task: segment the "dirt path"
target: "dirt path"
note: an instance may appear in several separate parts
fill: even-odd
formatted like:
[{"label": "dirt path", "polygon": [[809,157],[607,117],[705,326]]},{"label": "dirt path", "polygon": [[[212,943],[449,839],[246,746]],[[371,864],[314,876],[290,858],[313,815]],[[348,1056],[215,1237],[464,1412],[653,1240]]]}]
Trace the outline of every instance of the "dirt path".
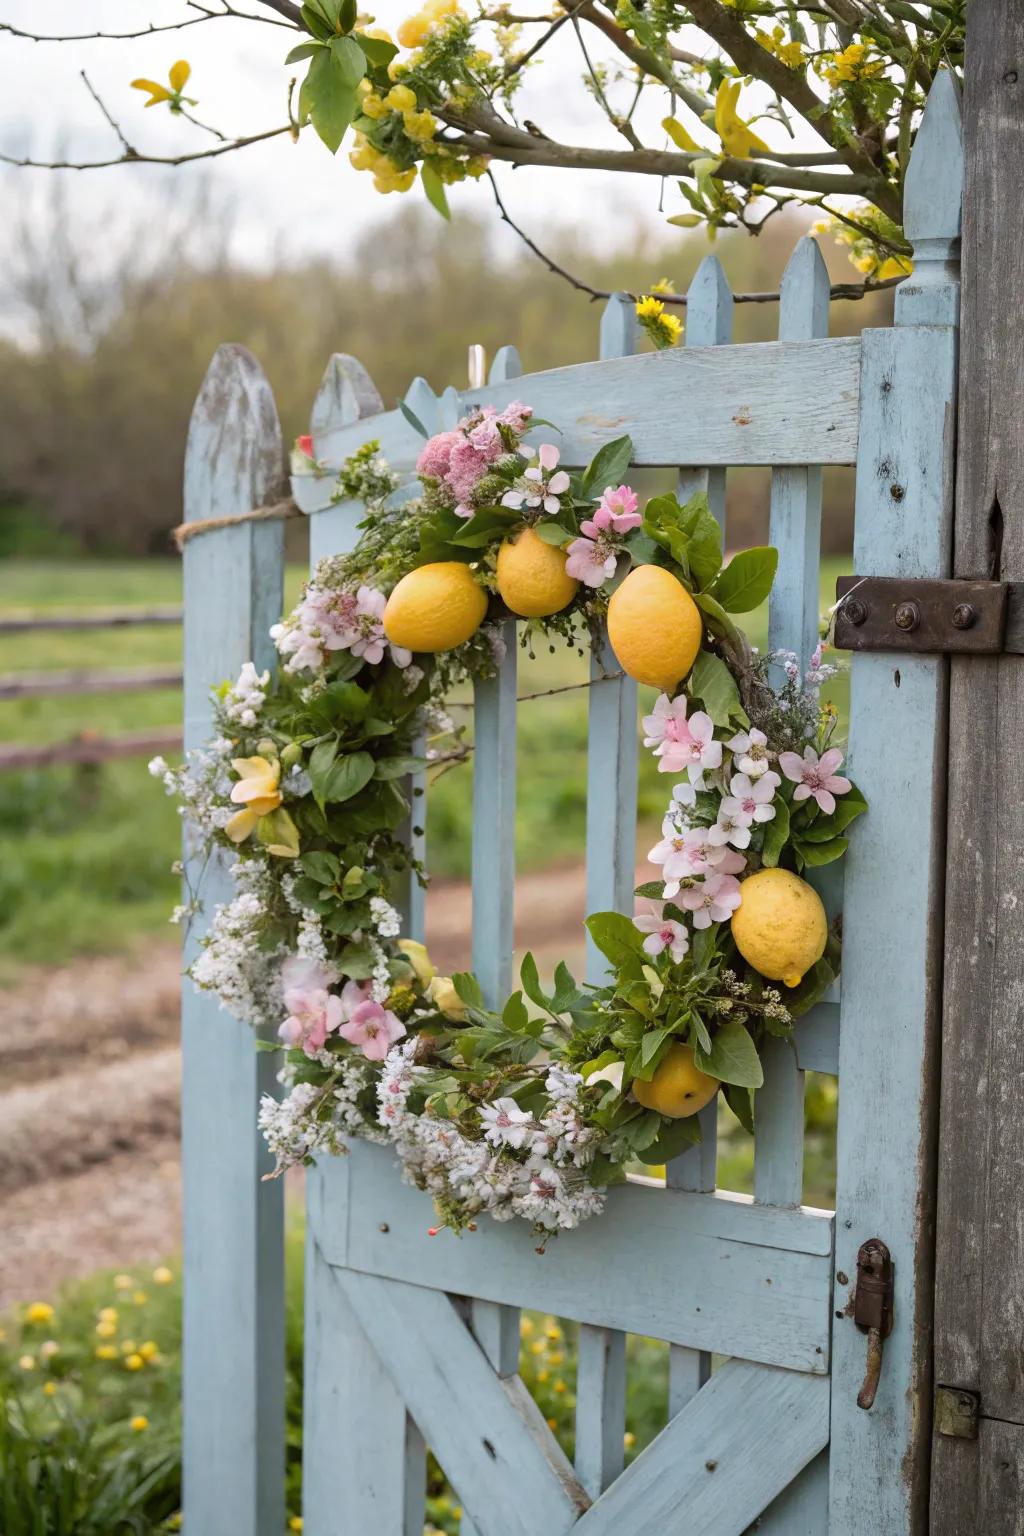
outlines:
[{"label": "dirt path", "polygon": [[[179,1240],[178,1115],[180,969],[177,945],[168,939],[130,956],[89,958],[55,970],[32,973],[0,997],[0,1221],[6,1240],[0,1248],[0,1305],[51,1294],[63,1280],[103,1267],[154,1261],[177,1248]],[[582,965],[585,876],[581,866],[530,874],[517,881],[517,946],[534,950],[543,971],[559,957],[578,967]],[[443,971],[468,966],[470,937],[469,886],[454,883],[433,889],[428,902],[428,941],[433,959]]]}]

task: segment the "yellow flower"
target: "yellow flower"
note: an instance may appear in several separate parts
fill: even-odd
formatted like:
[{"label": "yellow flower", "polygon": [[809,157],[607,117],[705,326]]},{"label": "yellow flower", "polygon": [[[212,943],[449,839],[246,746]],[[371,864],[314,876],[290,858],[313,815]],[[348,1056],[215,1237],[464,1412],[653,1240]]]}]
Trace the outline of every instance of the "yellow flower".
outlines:
[{"label": "yellow flower", "polygon": [[537,1371],[536,1376],[537,1383],[545,1383],[549,1378],[549,1371],[546,1369]]},{"label": "yellow flower", "polygon": [[636,1444],[636,1435],[632,1432],[628,1431],[624,1433],[623,1439],[624,1449],[630,1449]]},{"label": "yellow flower", "polygon": [[131,1289],[135,1283],[134,1278],[130,1275],[122,1273],[114,1276],[114,1287],[119,1290]]},{"label": "yellow flower", "polygon": [[60,1344],[55,1340],[51,1339],[45,1341],[40,1345],[39,1352],[40,1357],[45,1360],[51,1359],[60,1352]]},{"label": "yellow flower", "polygon": [[290,1531],[301,1532],[305,1526],[301,1516],[294,1516],[289,1519],[288,1527]]},{"label": "yellow flower", "polygon": [[672,345],[677,343],[682,332],[682,323],[677,315],[668,313],[660,317],[660,326],[662,330],[669,338]]},{"label": "yellow flower", "polygon": [[49,1322],[54,1316],[54,1308],[49,1304],[41,1301],[30,1304],[25,1310],[25,1322],[31,1324],[41,1324]]},{"label": "yellow flower", "polygon": [[163,1285],[173,1283],[174,1277],[172,1270],[166,1266],[161,1265],[152,1271],[152,1279],[156,1284]]},{"label": "yellow flower", "polygon": [[18,1365],[21,1370],[26,1372],[34,1370],[36,1365],[35,1358],[29,1354],[23,1354],[18,1361]]},{"label": "yellow flower", "polygon": [[704,153],[701,146],[696,142],[681,122],[675,118],[670,116],[663,119],[661,125],[676,146],[683,151],[690,153]]},{"label": "yellow flower", "polygon": [[458,1020],[466,1018],[466,1005],[460,997],[450,977],[435,975],[429,985],[428,992],[431,999],[440,1012],[450,1019]]},{"label": "yellow flower", "polygon": [[133,1339],[125,1339],[120,1345],[122,1353],[126,1355],[135,1353],[137,1349],[137,1345]]},{"label": "yellow flower", "polygon": [[637,317],[641,319],[657,319],[663,314],[664,306],[661,300],[652,296],[645,296],[635,304],[635,310]]},{"label": "yellow flower", "polygon": [[279,809],[283,798],[278,787],[280,778],[280,762],[259,756],[232,760],[232,766],[239,777],[239,782],[232,787],[230,798],[232,802],[244,806],[226,824],[225,830],[231,841],[240,843],[250,836],[261,817]]},{"label": "yellow flower", "polygon": [[557,1367],[564,1363],[564,1354],[560,1352],[552,1352],[548,1357],[550,1366]]},{"label": "yellow flower", "polygon": [[146,1430],[149,1426],[149,1419],[144,1415],[140,1414],[132,1417],[129,1423],[130,1429],[135,1432],[140,1432]]},{"label": "yellow flower", "polygon": [[379,40],[394,45],[394,40],[391,35],[385,28],[379,27],[364,28],[364,35],[369,38]]},{"label": "yellow flower", "polygon": [[418,47],[425,39],[430,29],[430,22],[421,11],[402,22],[396,31],[396,40],[401,47],[411,49]]},{"label": "yellow flower", "polygon": [[549,1428],[553,1431],[557,1429],[557,1419],[553,1417],[549,1417],[546,1422]]},{"label": "yellow flower", "polygon": [[431,21],[439,21],[450,15],[459,14],[458,0],[428,0],[423,9],[422,14]]},{"label": "yellow flower", "polygon": [[546,1346],[542,1340],[538,1340],[530,1345],[531,1353],[535,1355],[541,1355],[544,1353]]},{"label": "yellow flower", "polygon": [[534,1330],[534,1326],[532,1320],[528,1317],[522,1316],[520,1320],[520,1334],[522,1338],[527,1338],[531,1336]]},{"label": "yellow flower", "polygon": [[95,1350],[95,1357],[100,1360],[108,1361],[118,1358],[118,1351],[116,1347],[112,1345],[100,1345]]},{"label": "yellow flower", "polygon": [[423,987],[427,987],[436,974],[436,969],[430,959],[426,946],[418,941],[407,939],[398,940],[397,947],[406,957],[413,969],[418,980]]},{"label": "yellow flower", "polygon": [[658,280],[651,286],[651,294],[663,294],[672,295],[676,292],[673,281],[667,277],[663,277]]},{"label": "yellow flower", "polygon": [[736,112],[742,83],[738,80],[731,81],[723,79],[716,94],[715,117],[715,129],[727,154],[735,158],[748,159],[752,150],[767,152],[769,147]]},{"label": "yellow flower", "polygon": [[437,130],[437,122],[429,110],[424,110],[417,112],[410,111],[403,113],[403,124],[407,136],[417,142],[426,142],[433,138]]},{"label": "yellow flower", "polygon": [[43,1391],[44,1395],[49,1396],[55,1395],[58,1389],[57,1383],[52,1380],[48,1380],[43,1387]]},{"label": "yellow flower", "polygon": [[387,110],[383,99],[373,91],[362,99],[361,108],[364,115],[375,120],[384,117]]},{"label": "yellow flower", "polygon": [[180,1510],[172,1515],[167,1522],[167,1529],[170,1531],[177,1531],[181,1530],[183,1523],[183,1515]]},{"label": "yellow flower", "polygon": [[99,1321],[104,1322],[116,1323],[118,1319],[118,1310],[111,1306],[100,1309],[98,1316]]},{"label": "yellow flower", "polygon": [[417,100],[415,92],[407,86],[398,84],[392,87],[384,99],[384,106],[394,112],[404,113],[414,111],[417,105]]},{"label": "yellow flower", "polygon": [[133,1293],[132,1300],[136,1305],[144,1305],[148,1299],[147,1292],[140,1290],[138,1290]]},{"label": "yellow flower", "polygon": [[882,281],[909,274],[913,271],[913,263],[907,258],[898,256],[888,258],[881,262],[875,275],[876,279]]},{"label": "yellow flower", "polygon": [[558,1394],[562,1394],[566,1392],[567,1388],[564,1380],[558,1379],[553,1383],[553,1390]]},{"label": "yellow flower", "polygon": [[139,1346],[138,1353],[144,1361],[149,1362],[157,1358],[159,1353],[157,1344],[151,1340],[147,1340]]},{"label": "yellow flower", "polygon": [[136,1371],[144,1368],[145,1362],[141,1355],[137,1353],[133,1353],[126,1357],[124,1363],[126,1368],[131,1371]]},{"label": "yellow flower", "polygon": [[545,1332],[548,1339],[552,1341],[559,1341],[563,1336],[562,1330],[557,1324],[551,1323],[546,1328]]},{"label": "yellow flower", "polygon": [[102,1320],[96,1324],[95,1331],[100,1338],[111,1338],[115,1336],[117,1331],[116,1323],[106,1320]]},{"label": "yellow flower", "polygon": [[150,99],[144,104],[147,108],[163,102],[169,103],[172,110],[180,110],[182,100],[188,100],[190,105],[196,104],[192,99],[182,97],[182,92],[191,74],[191,69],[187,61],[179,60],[171,66],[168,77],[170,89],[160,83],[144,78],[139,78],[131,82],[132,87],[149,93]]}]

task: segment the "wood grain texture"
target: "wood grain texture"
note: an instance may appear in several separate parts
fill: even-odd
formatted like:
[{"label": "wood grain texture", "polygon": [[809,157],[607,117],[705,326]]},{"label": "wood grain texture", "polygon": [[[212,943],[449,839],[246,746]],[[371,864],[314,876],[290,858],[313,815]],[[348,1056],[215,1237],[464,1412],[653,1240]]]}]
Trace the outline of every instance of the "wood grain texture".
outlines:
[{"label": "wood grain texture", "polygon": [[487,1007],[500,1009],[511,990],[515,883],[515,838],[517,638],[515,620],[508,620],[503,627],[505,656],[494,678],[474,682],[473,820],[471,865],[472,881],[472,969],[480,984]]},{"label": "wood grain texture", "polygon": [[[564,463],[583,467],[602,444],[628,432],[634,439],[636,465],[850,464],[857,458],[859,338],[838,338],[801,342],[752,344],[723,347],[691,346],[588,363],[513,378],[470,392],[445,391],[439,402],[439,426],[453,424],[468,403],[503,405],[524,397],[540,416],[558,423]],[[377,437],[393,470],[411,474],[423,440],[398,410],[372,418],[372,431],[361,419],[329,436],[327,460],[335,469],[369,437]],[[305,511],[328,504],[333,477],[304,477],[294,494]]]},{"label": "wood grain texture", "polygon": [[[684,342],[686,347],[704,347],[721,346],[730,342],[732,337],[734,301],[723,267],[717,257],[710,255],[701,260],[687,293]],[[680,465],[677,483],[677,495],[683,504],[695,493],[703,491],[707,494],[709,508],[724,531],[726,511],[726,468],[722,466],[711,468]]]},{"label": "wood grain texture", "polygon": [[[933,1238],[934,1068],[941,980],[941,940],[936,914],[941,907],[944,859],[945,732],[948,664],[944,658],[854,655],[851,667],[850,770],[871,807],[849,845],[845,885],[837,1193],[835,1322],[833,1346],[830,1536],[855,1536],[869,1523],[878,1536],[905,1536],[925,1530],[930,1396],[931,1259]],[[944,576],[950,561],[956,346],[955,327],[908,324],[863,334],[860,447],[856,476],[855,568],[875,573]],[[887,1340],[878,1397],[870,1414],[856,1407],[856,1396],[865,1370],[865,1340],[847,1311],[859,1245],[877,1235],[890,1247],[898,1280],[894,1330]]]},{"label": "wood grain texture", "polygon": [[[184,1513],[192,1529],[249,1536],[278,1536],[284,1525],[284,1386],[283,1187],[260,1181],[271,1165],[255,1122],[261,1094],[276,1091],[273,1057],[255,1052],[251,1026],[221,1010],[215,998],[184,985],[182,999],[182,1158],[184,1229],[183,1447]],[[252,659],[260,669],[275,662],[268,629],[281,612],[283,533],[281,524],[262,523],[217,530],[187,545],[184,554],[185,746],[200,748],[212,734],[210,689]],[[213,358],[192,413],[185,464],[185,520],[238,513],[279,494],[283,468],[282,441],[272,392],[256,359],[239,346],[221,346]],[[190,882],[205,904],[187,937],[185,964],[194,959],[215,905],[235,894],[226,860],[193,853],[185,840]]]},{"label": "wood grain texture", "polygon": [[680,1412],[578,1523],[579,1536],[646,1536],[655,1532],[670,1536],[741,1536],[767,1505],[829,1441],[828,1386],[821,1378],[730,1361],[717,1371],[695,1400]]},{"label": "wood grain texture", "polygon": [[575,1433],[575,1468],[580,1481],[592,1498],[598,1497],[620,1474],[623,1468],[626,1394],[626,1335],[620,1331],[581,1324],[578,1331]]},{"label": "wood grain texture", "polygon": [[[976,1528],[1001,1536],[1022,1531],[1024,1391],[1021,1344],[1024,1317],[1020,1279],[1024,1261],[1020,1174],[1024,1119],[1020,1090],[1024,1061],[1024,934],[1019,913],[1024,881],[1024,817],[1019,788],[1020,741],[1024,738],[1024,667],[1018,657],[954,658],[951,665],[948,840],[935,1336],[936,1380],[980,1392],[982,1413],[1014,1424],[983,1423],[977,1442],[934,1439],[932,1525],[937,1536],[958,1536]],[[1024,438],[1019,427],[1024,341],[1017,316],[1024,280],[1024,12],[1010,0],[969,6],[964,111],[966,163],[958,472],[954,575],[1015,581],[1024,578]],[[972,755],[960,724],[969,710],[976,749]]]},{"label": "wood grain texture", "polygon": [[[523,1224],[482,1222],[471,1243],[426,1236],[433,1219],[430,1199],[401,1181],[394,1155],[386,1148],[356,1142],[349,1153],[352,1188],[346,1211],[340,1180],[326,1164],[318,1238],[328,1262],[391,1278],[414,1277],[419,1285],[511,1305],[526,1304],[553,1315],[803,1371],[823,1373],[828,1365],[832,1219],[830,1213],[762,1208],[743,1196],[686,1194],[636,1182],[610,1191],[606,1216],[560,1238],[557,1246],[538,1256],[533,1237]],[[651,1258],[639,1271],[634,1256],[641,1250]]]},{"label": "wood grain texture", "polygon": [[449,1478],[467,1515],[482,1536],[566,1536],[590,1501],[518,1376],[499,1378],[447,1296],[421,1287],[346,1270],[335,1270],[333,1277]]}]

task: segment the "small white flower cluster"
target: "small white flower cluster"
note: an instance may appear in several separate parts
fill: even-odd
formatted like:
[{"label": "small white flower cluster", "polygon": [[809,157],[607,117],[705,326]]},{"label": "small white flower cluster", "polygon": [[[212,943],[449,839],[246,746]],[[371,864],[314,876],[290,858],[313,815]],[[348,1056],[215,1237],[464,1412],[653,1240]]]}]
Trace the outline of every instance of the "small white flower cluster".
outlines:
[{"label": "small white flower cluster", "polygon": [[302,958],[318,962],[326,967],[330,961],[321,916],[312,909],[303,907],[295,895],[296,877],[289,872],[280,877],[280,888],[290,911],[299,918],[299,927],[296,942],[296,952]]},{"label": "small white flower cluster", "polygon": [[229,767],[236,748],[226,737],[214,738],[205,748],[189,750],[184,765],[173,771],[162,757],[153,758],[147,766],[151,775],[162,780],[166,793],[179,799],[178,813],[205,837],[223,828],[235,809],[228,801],[233,781]]},{"label": "small white flower cluster", "polygon": [[553,1102],[549,1111],[537,1121],[508,1097],[480,1107],[482,1141],[467,1136],[450,1122],[428,1115],[415,1115],[407,1109],[409,1095],[422,1071],[414,1065],[415,1038],[394,1047],[385,1061],[378,1086],[379,1118],[402,1162],[404,1178],[433,1195],[441,1211],[457,1208],[460,1220],[468,1221],[483,1212],[502,1222],[522,1216],[543,1232],[572,1228],[603,1209],[604,1193],[590,1184],[583,1171],[597,1149],[596,1134],[584,1125],[577,1100],[582,1077],[552,1067],[545,1084]]},{"label": "small white flower cluster", "polygon": [[269,670],[258,674],[253,663],[247,660],[243,665],[237,681],[225,694],[222,705],[223,712],[227,721],[248,729],[256,726],[259,713],[265,701],[270,679]]},{"label": "small white flower cluster", "polygon": [[401,920],[399,914],[392,905],[380,896],[371,896],[369,902],[370,907],[377,933],[382,939],[397,938],[401,932]]},{"label": "small white flower cluster", "polygon": [[232,872],[239,892],[230,903],[218,905],[201,951],[188,972],[198,989],[215,993],[223,1009],[255,1027],[269,1028],[279,1022],[283,1009],[281,968],[286,952],[282,945],[270,950],[260,947],[267,920],[269,875],[264,866],[254,861],[238,861]]},{"label": "small white flower cluster", "polygon": [[280,1101],[268,1094],[263,1095],[258,1114],[258,1126],[276,1163],[275,1171],[279,1173],[321,1151],[334,1156],[346,1151],[333,1110],[328,1103],[329,1090],[309,1083],[299,1083]]},{"label": "small white flower cluster", "polygon": [[383,1004],[391,993],[392,985],[389,956],[383,947],[372,936],[368,941],[374,954],[374,966],[371,982],[371,997],[375,1002]]},{"label": "small white flower cluster", "polygon": [[334,1064],[338,1069],[338,1075],[333,1086],[333,1098],[337,1106],[336,1113],[341,1128],[349,1134],[378,1143],[386,1143],[389,1139],[386,1131],[368,1121],[358,1102],[359,1095],[367,1089],[374,1077],[374,1068],[364,1057],[351,1056],[339,1059],[334,1057]]}]

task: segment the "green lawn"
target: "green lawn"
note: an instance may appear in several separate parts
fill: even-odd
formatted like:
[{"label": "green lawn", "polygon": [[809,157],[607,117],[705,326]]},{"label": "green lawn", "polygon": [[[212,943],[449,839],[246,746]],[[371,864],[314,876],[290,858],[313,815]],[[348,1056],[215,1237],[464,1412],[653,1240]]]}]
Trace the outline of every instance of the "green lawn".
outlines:
[{"label": "green lawn", "polygon": [[[177,852],[179,818],[140,758],[86,769],[69,767],[0,776],[0,981],[25,963],[54,963],[78,954],[113,950],[164,926],[178,886],[169,868]],[[532,702],[519,711],[519,799],[516,832],[517,865],[522,871],[575,858],[582,850],[585,823],[586,694],[582,690]],[[180,600],[180,568],[176,561],[142,562],[8,562],[0,571],[0,612],[172,604]],[[0,743],[61,741],[85,729],[109,733],[173,725],[180,719],[180,695],[176,690],[0,702]],[[180,660],[180,631],[173,626],[115,631],[77,631],[0,637],[0,673],[79,667],[172,665]],[[469,866],[470,767],[465,764],[443,775],[429,793],[430,867],[439,876],[465,875]],[[556,655],[521,656],[520,693],[584,680],[587,662],[562,648]],[[639,813],[647,822],[659,818],[666,796],[651,759],[643,753]],[[830,560],[823,571],[822,608],[831,602],[840,562]],[[754,643],[765,643],[765,617],[758,612],[748,626]],[[288,571],[287,601],[297,596],[304,573],[296,566]],[[845,710],[845,679],[840,679],[835,701]]]}]

